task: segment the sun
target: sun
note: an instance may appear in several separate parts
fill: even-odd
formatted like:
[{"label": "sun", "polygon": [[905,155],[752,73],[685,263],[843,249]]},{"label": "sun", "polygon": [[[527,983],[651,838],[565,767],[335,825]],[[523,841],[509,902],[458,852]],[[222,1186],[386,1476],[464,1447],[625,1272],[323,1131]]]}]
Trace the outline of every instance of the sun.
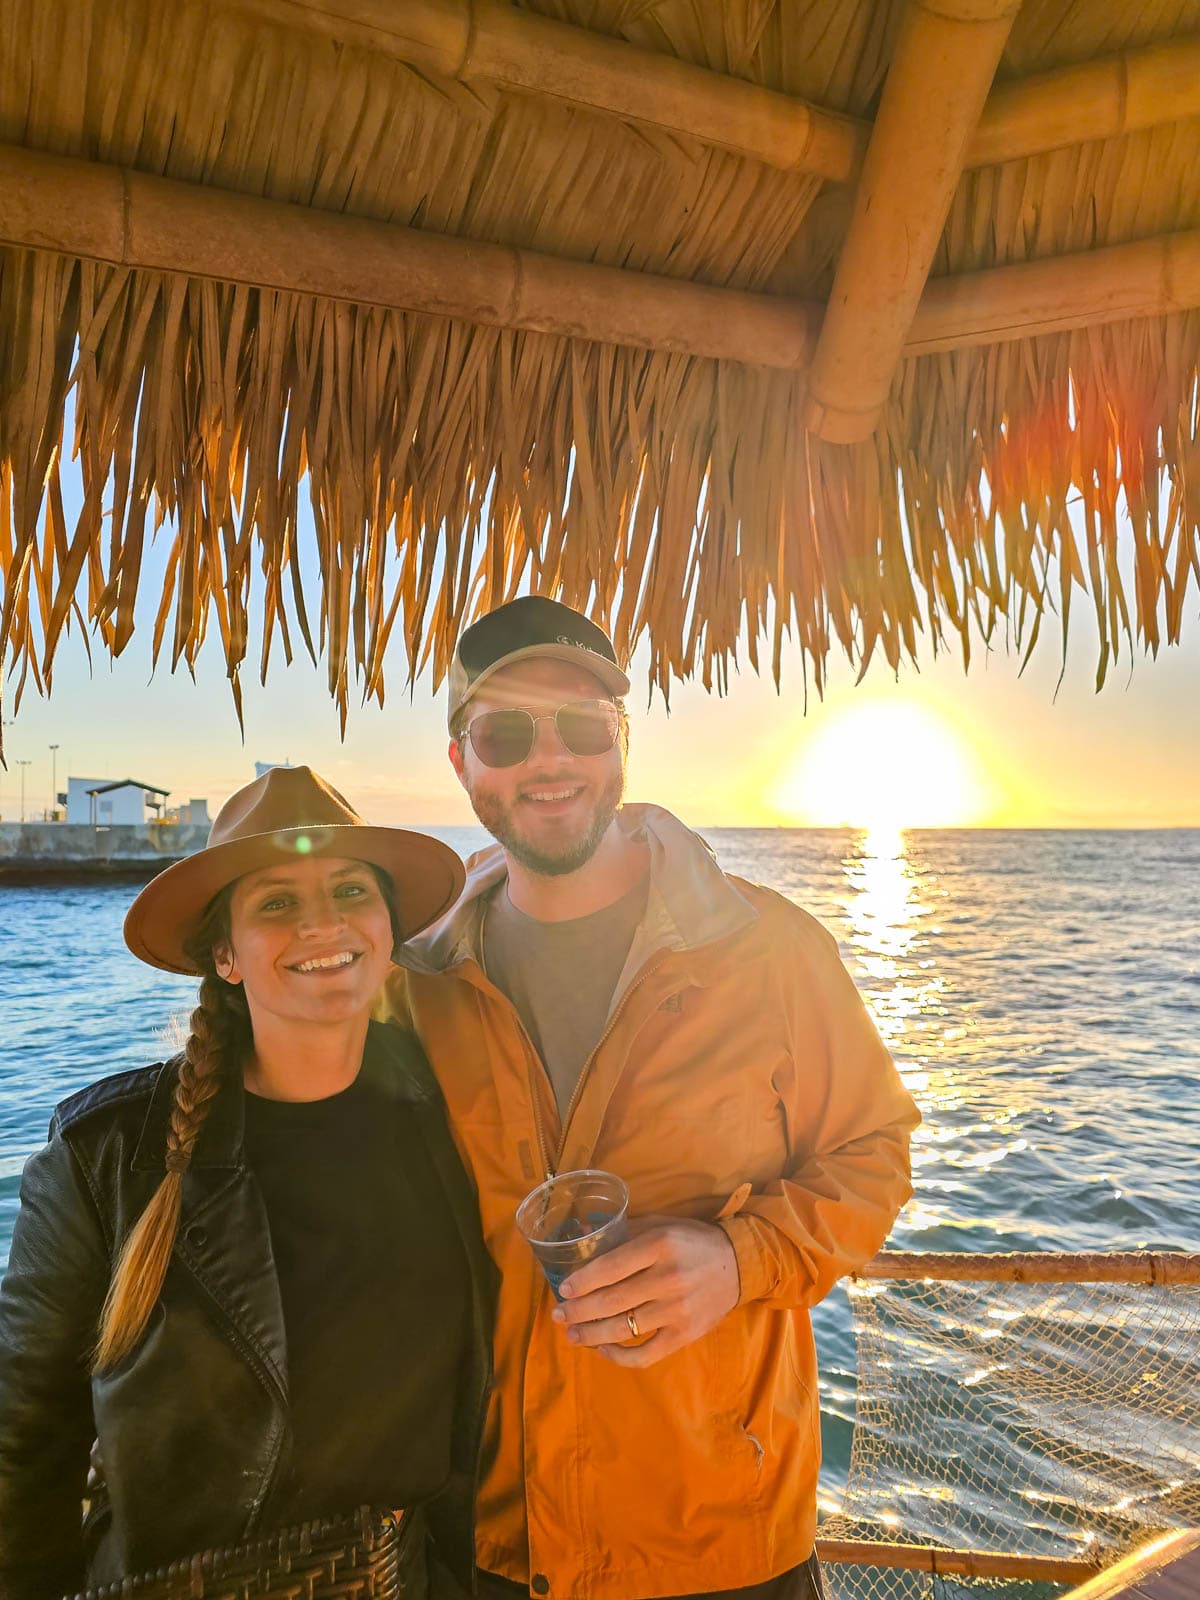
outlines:
[{"label": "sun", "polygon": [[782,814],[811,826],[847,826],[863,828],[883,838],[905,827],[965,826],[978,821],[988,808],[987,786],[971,751],[950,724],[926,707],[907,702],[867,701],[846,706],[815,730],[776,790],[775,801]]}]

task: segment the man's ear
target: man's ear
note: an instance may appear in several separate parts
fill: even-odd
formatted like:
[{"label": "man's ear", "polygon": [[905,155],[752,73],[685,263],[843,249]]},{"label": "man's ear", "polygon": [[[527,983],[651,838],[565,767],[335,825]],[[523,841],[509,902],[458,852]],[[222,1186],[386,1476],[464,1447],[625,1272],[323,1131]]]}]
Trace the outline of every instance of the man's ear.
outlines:
[{"label": "man's ear", "polygon": [[218,976],[232,984],[238,984],[242,982],[242,978],[237,966],[236,961],[232,947],[224,943],[220,943],[214,946],[213,953],[215,968]]},{"label": "man's ear", "polygon": [[466,783],[464,767],[464,757],[462,740],[458,737],[451,737],[448,748],[448,755],[452,766],[461,785],[466,789]]}]

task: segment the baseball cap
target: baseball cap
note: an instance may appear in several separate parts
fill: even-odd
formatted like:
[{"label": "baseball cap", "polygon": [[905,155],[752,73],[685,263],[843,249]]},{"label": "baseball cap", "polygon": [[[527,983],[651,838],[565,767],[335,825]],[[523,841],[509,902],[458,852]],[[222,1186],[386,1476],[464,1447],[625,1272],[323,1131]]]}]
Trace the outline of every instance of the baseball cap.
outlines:
[{"label": "baseball cap", "polygon": [[618,664],[614,647],[605,631],[573,608],[542,596],[526,596],[505,604],[488,613],[465,630],[458,641],[449,673],[448,721],[452,725],[461,710],[496,671],[515,662],[539,658],[557,659],[587,669],[616,697],[627,694],[631,683]]}]

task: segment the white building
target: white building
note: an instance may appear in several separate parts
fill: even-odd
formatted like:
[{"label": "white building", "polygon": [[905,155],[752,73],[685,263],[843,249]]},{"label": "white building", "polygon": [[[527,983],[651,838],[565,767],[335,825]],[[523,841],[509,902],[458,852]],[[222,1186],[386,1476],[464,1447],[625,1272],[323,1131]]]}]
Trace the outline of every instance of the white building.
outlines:
[{"label": "white building", "polygon": [[293,765],[288,760],[281,762],[255,762],[255,780],[260,779],[267,772],[276,768],[289,768]]},{"label": "white building", "polygon": [[208,811],[207,799],[202,797],[193,797],[187,801],[166,809],[163,820],[185,826],[196,826],[211,827],[211,821]]},{"label": "white building", "polygon": [[140,825],[157,818],[169,791],[131,779],[115,780],[101,778],[69,777],[67,795],[67,823],[97,826]]}]

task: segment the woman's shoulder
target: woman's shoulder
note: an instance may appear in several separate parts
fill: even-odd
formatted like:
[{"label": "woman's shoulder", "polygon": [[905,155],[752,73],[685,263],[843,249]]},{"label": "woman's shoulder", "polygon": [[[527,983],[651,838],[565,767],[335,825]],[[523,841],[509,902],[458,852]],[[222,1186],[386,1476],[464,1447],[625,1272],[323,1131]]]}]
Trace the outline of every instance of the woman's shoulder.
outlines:
[{"label": "woman's shoulder", "polygon": [[136,1118],[140,1123],[164,1073],[173,1074],[177,1066],[175,1059],[121,1072],[102,1078],[69,1096],[56,1106],[50,1126],[51,1137],[57,1134],[80,1133],[92,1128],[99,1130],[127,1117]]}]

